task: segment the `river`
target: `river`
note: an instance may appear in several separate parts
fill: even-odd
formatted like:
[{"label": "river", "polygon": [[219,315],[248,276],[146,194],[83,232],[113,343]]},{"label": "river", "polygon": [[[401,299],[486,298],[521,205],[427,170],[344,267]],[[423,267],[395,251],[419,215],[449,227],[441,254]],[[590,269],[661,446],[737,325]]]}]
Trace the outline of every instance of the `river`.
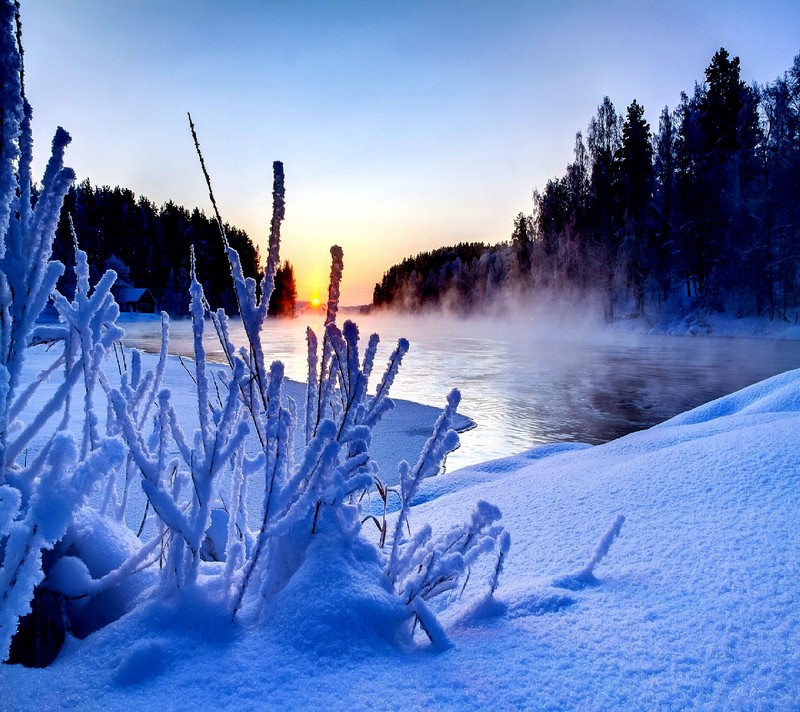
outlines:
[{"label": "river", "polygon": [[[441,407],[449,390],[457,386],[463,395],[460,411],[476,422],[475,429],[462,434],[462,447],[448,458],[448,470],[517,453],[543,443],[571,441],[598,444],[658,423],[691,408],[778,373],[800,366],[800,342],[763,339],[645,335],[578,324],[556,324],[522,316],[505,319],[356,315],[363,341],[375,330],[382,338],[371,386],[399,337],[407,337],[412,345],[392,390],[392,396]],[[320,334],[323,312],[309,313],[294,319],[270,319],[265,328],[269,359],[283,360],[288,378],[305,381],[306,357],[305,329],[308,324]],[[158,322],[125,322],[126,344],[150,351],[158,350]],[[170,353],[192,356],[191,329],[189,321],[172,321]],[[210,359],[223,361],[222,352],[209,333],[206,345]],[[232,321],[233,343],[245,343],[240,321]]]}]

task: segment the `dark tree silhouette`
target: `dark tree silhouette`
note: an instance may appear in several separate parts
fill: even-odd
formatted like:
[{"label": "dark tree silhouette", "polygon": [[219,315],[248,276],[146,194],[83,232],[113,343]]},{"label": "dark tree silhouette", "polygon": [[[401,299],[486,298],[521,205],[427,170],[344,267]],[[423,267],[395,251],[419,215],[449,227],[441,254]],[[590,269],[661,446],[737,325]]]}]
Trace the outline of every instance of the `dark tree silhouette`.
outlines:
[{"label": "dark tree silhouette", "polygon": [[[169,201],[159,209],[145,196],[136,197],[132,191],[118,187],[94,187],[86,180],[71,189],[65,200],[54,246],[54,256],[67,264],[74,263],[74,248],[67,217],[72,216],[79,246],[88,253],[92,280],[96,281],[107,267],[123,267],[126,271],[124,281],[133,286],[148,288],[158,301],[159,307],[174,315],[185,315],[188,311],[189,265],[189,247],[194,244],[197,262],[197,273],[211,307],[235,308],[235,298],[231,290],[229,272],[216,222],[197,208],[191,212]],[[228,240],[239,252],[246,276],[257,277],[259,273],[259,254],[245,232],[226,224]],[[74,287],[65,275],[63,286],[70,295]]]},{"label": "dark tree silhouette", "polygon": [[617,178],[622,210],[622,244],[624,264],[629,286],[633,292],[638,313],[644,309],[644,297],[645,279],[649,270],[653,248],[651,237],[651,212],[653,187],[653,151],[649,124],[644,118],[644,108],[634,100],[628,108],[622,131],[621,145],[616,154]]},{"label": "dark tree silhouette", "polygon": [[294,317],[296,308],[297,292],[293,267],[288,261],[284,261],[276,270],[274,282],[274,289],[269,301],[268,310],[268,315],[273,316],[285,316]]},{"label": "dark tree silhouette", "polygon": [[608,97],[604,98],[584,135],[577,133],[574,158],[562,177],[549,180],[542,190],[534,191],[532,215],[517,214],[510,245],[457,245],[419,254],[389,269],[375,289],[373,304],[416,308],[443,303],[463,309],[480,308],[501,290],[566,290],[602,296],[609,319],[661,309],[686,314],[696,310],[726,310],[737,315],[754,314],[795,321],[800,318],[800,54],[786,74],[764,87],[748,86],[741,78],[740,60],[722,48],[714,54],[704,76],[691,93],[683,93],[676,110],[662,109],[654,138],[643,107],[634,99],[621,118]]}]

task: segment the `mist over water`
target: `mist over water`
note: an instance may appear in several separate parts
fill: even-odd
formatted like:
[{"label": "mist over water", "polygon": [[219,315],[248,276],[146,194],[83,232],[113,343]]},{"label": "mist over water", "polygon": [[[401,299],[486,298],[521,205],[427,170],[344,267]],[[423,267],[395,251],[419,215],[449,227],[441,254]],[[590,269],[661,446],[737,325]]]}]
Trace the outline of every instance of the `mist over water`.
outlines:
[{"label": "mist over water", "polygon": [[[353,315],[359,326],[363,345],[373,331],[382,336],[371,385],[373,389],[398,338],[407,337],[412,345],[392,389],[392,396],[443,408],[447,393],[456,386],[462,393],[461,412],[475,421],[476,428],[461,435],[462,447],[448,457],[447,470],[521,452],[543,443],[575,441],[598,444],[653,425],[686,410],[786,370],[800,366],[800,342],[759,339],[644,335],[602,328],[588,315],[582,322],[524,314],[513,317],[475,317],[372,315]],[[268,359],[284,361],[287,377],[304,382],[306,374],[305,326],[311,326],[321,336],[323,311],[303,314],[298,319],[272,319],[266,324]],[[127,345],[157,352],[159,328],[157,322],[124,323]],[[190,321],[172,321],[170,353],[192,356]],[[222,362],[225,358],[208,324],[206,346],[210,359]],[[232,320],[232,338],[237,345],[246,343],[239,321]],[[341,322],[349,315],[339,313]]]}]

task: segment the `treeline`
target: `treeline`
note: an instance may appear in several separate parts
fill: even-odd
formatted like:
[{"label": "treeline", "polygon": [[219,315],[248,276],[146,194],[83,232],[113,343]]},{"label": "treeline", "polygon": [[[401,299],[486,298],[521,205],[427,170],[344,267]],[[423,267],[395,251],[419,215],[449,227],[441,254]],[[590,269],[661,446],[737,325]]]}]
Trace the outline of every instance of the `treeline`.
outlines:
[{"label": "treeline", "polygon": [[[87,252],[93,284],[108,267],[118,272],[118,284],[148,288],[158,301],[159,308],[175,315],[188,314],[190,267],[190,245],[195,249],[197,275],[212,308],[223,307],[231,313],[236,306],[228,264],[216,222],[198,209],[190,211],[169,201],[159,208],[147,198],[120,187],[94,187],[86,180],[70,189],[63,206],[54,247],[54,257],[68,265],[74,264],[74,248],[68,220],[72,217],[79,247]],[[246,276],[257,277],[260,273],[258,250],[245,232],[226,224],[227,239],[239,253]],[[74,277],[68,269],[61,286],[70,295],[74,288]]]},{"label": "treeline", "polygon": [[456,248],[437,250],[391,268],[375,289],[374,304],[418,306],[446,301],[449,294],[467,295],[466,307],[477,305],[500,287],[530,290],[570,290],[601,295],[609,319],[653,309],[702,309],[794,319],[799,297],[800,227],[800,54],[784,76],[765,86],[748,85],[740,78],[740,61],[720,48],[705,71],[705,80],[672,111],[665,107],[654,133],[639,102],[633,100],[622,116],[606,96],[585,132],[576,135],[574,158],[561,178],[550,180],[542,190],[534,193],[534,212],[517,216],[510,244],[473,246],[466,260]]},{"label": "treeline", "polygon": [[439,304],[446,300],[452,300],[454,304],[477,306],[488,296],[492,289],[501,288],[505,283],[505,276],[512,266],[504,261],[502,269],[494,269],[500,250],[490,248],[482,243],[462,243],[455,246],[441,248],[406,259],[391,268],[385,273],[381,282],[374,287],[373,302],[374,306],[392,305],[410,309],[416,309],[426,305]]}]

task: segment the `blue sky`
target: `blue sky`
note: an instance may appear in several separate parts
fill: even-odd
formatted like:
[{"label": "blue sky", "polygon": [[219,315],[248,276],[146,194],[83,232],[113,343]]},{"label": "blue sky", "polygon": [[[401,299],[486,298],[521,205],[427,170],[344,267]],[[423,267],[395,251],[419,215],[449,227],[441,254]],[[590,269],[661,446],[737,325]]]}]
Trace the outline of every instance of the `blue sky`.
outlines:
[{"label": "blue sky", "polygon": [[562,172],[572,156],[575,132],[584,129],[605,94],[622,111],[635,97],[655,129],[663,105],[676,106],[681,90],[691,91],[720,45],[741,58],[744,79],[767,83],[788,69],[800,48],[800,2],[569,1],[367,1],[22,0],[28,95],[33,105],[39,175],[54,128],[61,124],[74,136],[67,163],[96,184],[123,185],[160,203],[168,200],[209,211],[208,197],[189,136],[186,111],[192,111],[224,219],[244,229],[260,245],[267,234],[271,208],[271,164],[276,159],[285,162],[288,196],[282,255],[295,263],[301,299],[325,289],[331,243],[345,248],[344,303],[366,303],[384,270],[407,255],[460,241],[508,239],[515,214],[532,210],[531,191]]}]

